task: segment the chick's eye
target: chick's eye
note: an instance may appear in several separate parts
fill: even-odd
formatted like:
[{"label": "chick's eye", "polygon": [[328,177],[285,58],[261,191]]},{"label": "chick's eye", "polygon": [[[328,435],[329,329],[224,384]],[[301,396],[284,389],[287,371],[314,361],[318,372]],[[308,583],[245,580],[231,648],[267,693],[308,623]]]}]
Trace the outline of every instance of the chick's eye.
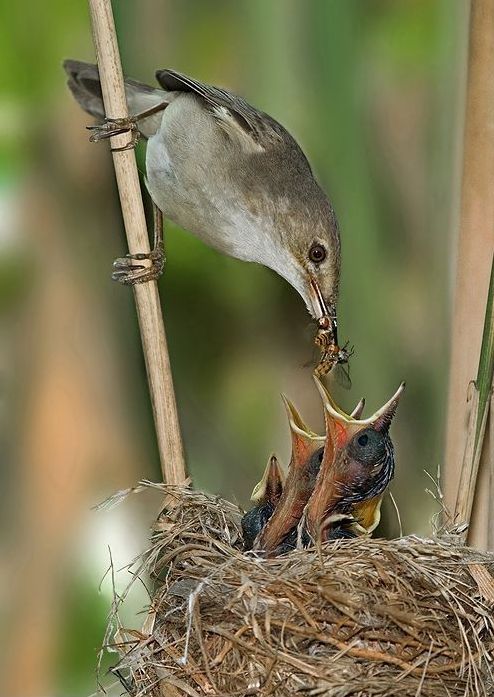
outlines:
[{"label": "chick's eye", "polygon": [[326,250],[323,245],[318,243],[314,243],[311,247],[309,251],[309,259],[313,262],[318,264],[325,260],[326,256]]},{"label": "chick's eye", "polygon": [[349,445],[349,452],[352,458],[364,464],[372,465],[377,463],[384,457],[386,448],[384,435],[370,428],[368,428],[356,435]]}]

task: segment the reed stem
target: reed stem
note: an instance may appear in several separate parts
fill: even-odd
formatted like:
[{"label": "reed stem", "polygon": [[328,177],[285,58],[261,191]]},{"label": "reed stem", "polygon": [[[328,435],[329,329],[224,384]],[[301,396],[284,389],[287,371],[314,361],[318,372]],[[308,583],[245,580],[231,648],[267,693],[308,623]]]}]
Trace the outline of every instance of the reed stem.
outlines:
[{"label": "reed stem", "polygon": [[486,438],[486,427],[490,409],[494,366],[494,260],[493,258],[485,315],[484,327],[478,368],[476,380],[471,386],[470,413],[465,450],[460,475],[460,479],[454,515],[454,522],[459,523],[464,522],[470,524],[480,462],[484,449],[489,453],[492,449]]},{"label": "reed stem", "polygon": [[[135,299],[155,423],[161,466],[165,483],[175,484],[185,482],[186,469],[165,331],[157,283],[152,281],[134,286]],[[121,64],[111,4],[111,0],[89,0],[94,43],[99,70],[106,117],[125,118],[128,114]],[[113,159],[123,217],[130,253],[146,253],[150,251],[149,240],[134,150],[113,151]],[[112,149],[121,148],[129,143],[131,134],[125,133],[111,138]]]},{"label": "reed stem", "polygon": [[[486,384],[479,361],[486,316],[486,307],[494,246],[494,127],[494,4],[493,0],[472,0],[470,4],[470,17],[468,39],[468,65],[463,142],[463,162],[460,219],[451,339],[451,352],[445,462],[443,469],[443,487],[446,508],[457,518],[469,523],[468,542],[477,547],[486,548],[489,513],[488,464],[485,453],[481,458],[481,442],[488,411],[484,407]],[[476,487],[475,502],[472,509],[473,493]],[[471,386],[477,374],[476,388]]]}]

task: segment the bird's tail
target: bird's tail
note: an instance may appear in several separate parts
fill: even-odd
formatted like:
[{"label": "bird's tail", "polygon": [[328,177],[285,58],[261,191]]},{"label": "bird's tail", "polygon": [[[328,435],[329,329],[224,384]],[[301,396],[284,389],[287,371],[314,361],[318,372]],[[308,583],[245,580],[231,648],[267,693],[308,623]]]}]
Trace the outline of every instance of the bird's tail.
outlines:
[{"label": "bird's tail", "polygon": [[[73,95],[79,104],[85,111],[99,119],[104,119],[104,109],[97,65],[69,59],[64,61],[63,66],[68,76],[68,85]],[[130,115],[136,115],[160,103],[167,102],[167,92],[130,79],[125,79],[125,88],[128,107]],[[156,114],[139,120],[138,124],[139,130],[145,138],[149,138],[157,131],[160,125],[163,112],[161,111]]]}]

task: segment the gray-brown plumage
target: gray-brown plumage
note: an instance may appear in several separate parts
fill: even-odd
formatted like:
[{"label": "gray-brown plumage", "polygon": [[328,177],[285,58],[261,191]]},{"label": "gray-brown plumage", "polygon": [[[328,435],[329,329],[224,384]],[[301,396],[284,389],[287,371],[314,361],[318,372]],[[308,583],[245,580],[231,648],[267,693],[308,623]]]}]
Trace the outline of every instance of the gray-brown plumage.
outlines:
[{"label": "gray-brown plumage", "polygon": [[[267,265],[287,280],[302,296],[314,318],[330,317],[336,331],[335,317],[340,267],[340,245],[337,221],[330,202],[314,178],[307,159],[293,137],[275,120],[230,92],[204,84],[171,70],[165,70],[155,73],[162,90],[131,80],[125,81],[129,112],[137,117],[137,126],[144,137],[148,139],[146,160],[147,186],[154,202],[168,218],[196,235],[209,245],[230,256]],[[90,64],[70,60],[65,62],[70,88],[80,105],[93,116],[101,119],[104,115],[97,67]],[[149,116],[138,119],[139,114],[160,105],[164,108]]]}]

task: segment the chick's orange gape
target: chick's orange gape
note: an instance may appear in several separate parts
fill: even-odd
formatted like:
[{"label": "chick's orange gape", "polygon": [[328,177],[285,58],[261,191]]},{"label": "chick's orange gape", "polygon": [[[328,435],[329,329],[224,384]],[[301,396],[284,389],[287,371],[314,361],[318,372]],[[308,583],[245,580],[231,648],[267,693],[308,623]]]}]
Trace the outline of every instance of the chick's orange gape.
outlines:
[{"label": "chick's orange gape", "polygon": [[[349,415],[338,407],[317,376],[316,385],[323,402],[326,430],[325,436],[318,436],[307,427],[293,405],[285,398],[292,440],[292,454],[286,477],[281,474],[277,460],[275,469],[270,463],[261,482],[254,490],[253,499],[257,505],[244,515],[242,522],[245,550],[252,550],[269,557],[278,556],[298,547],[307,547],[314,543],[369,535],[379,523],[381,501],[393,476],[395,467],[393,444],[389,435],[389,428],[404,388],[402,383],[390,400],[370,417],[362,419],[363,399]],[[268,492],[277,490],[276,501]],[[269,486],[271,478],[276,485]]]}]

